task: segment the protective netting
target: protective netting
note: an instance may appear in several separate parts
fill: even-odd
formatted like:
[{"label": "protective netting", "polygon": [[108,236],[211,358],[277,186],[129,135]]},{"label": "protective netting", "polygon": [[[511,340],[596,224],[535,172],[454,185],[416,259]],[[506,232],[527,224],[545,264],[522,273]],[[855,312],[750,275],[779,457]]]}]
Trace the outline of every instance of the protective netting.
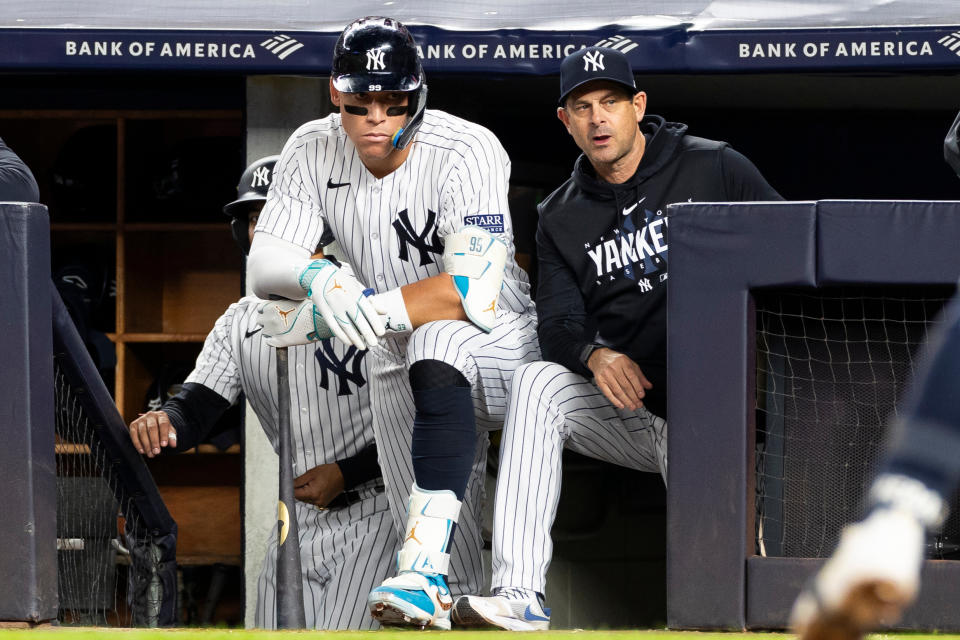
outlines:
[{"label": "protective netting", "polygon": [[176,606],[176,528],[141,457],[135,452],[119,415],[58,296],[54,295],[55,401],[59,621],[68,624],[107,626],[163,626],[175,623]]},{"label": "protective netting", "polygon": [[[151,625],[148,612],[159,610],[159,588],[155,585],[146,588],[146,601],[133,606],[127,596],[131,579],[131,554],[124,538],[149,538],[149,533],[131,505],[121,511],[115,495],[125,493],[116,476],[110,473],[111,467],[90,426],[90,422],[60,366],[55,365],[57,493],[57,524],[59,621],[70,624],[124,626]],[[132,512],[132,519],[123,518],[123,511]],[[136,613],[146,613],[148,619],[137,619]],[[158,580],[153,569],[151,583]]]},{"label": "protective netting", "polygon": [[[757,554],[775,557],[827,557],[835,548],[841,526],[861,516],[867,489],[880,461],[887,426],[919,364],[918,357],[941,308],[954,291],[951,286],[871,287],[756,292],[754,296],[756,312],[756,526]],[[929,557],[950,557],[955,551],[960,518],[957,507],[942,534],[928,544]]]}]

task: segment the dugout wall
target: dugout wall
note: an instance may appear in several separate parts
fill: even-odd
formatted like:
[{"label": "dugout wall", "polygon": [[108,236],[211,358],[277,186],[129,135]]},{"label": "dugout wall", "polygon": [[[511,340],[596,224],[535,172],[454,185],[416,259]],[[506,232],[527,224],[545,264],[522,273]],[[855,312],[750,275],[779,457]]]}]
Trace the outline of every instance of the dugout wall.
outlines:
[{"label": "dugout wall", "polygon": [[[756,473],[759,450],[771,465],[782,464],[792,456],[810,456],[807,476],[830,477],[827,455],[798,446],[799,438],[785,437],[768,415],[771,380],[786,378],[764,370],[765,363],[788,361],[757,353],[767,321],[757,311],[768,309],[771,296],[797,293],[831,300],[814,320],[825,327],[833,309],[846,309],[845,299],[887,300],[858,306],[882,310],[877,326],[917,324],[909,339],[895,340],[903,354],[916,350],[936,308],[950,294],[960,272],[960,202],[906,201],[823,201],[801,202],[718,204],[671,205],[671,285],[669,294],[668,364],[670,417],[667,568],[668,625],[673,628],[765,629],[785,627],[795,595],[823,560],[804,555],[828,556],[833,546],[820,544],[820,552],[791,553],[780,544],[786,537],[775,535],[777,549],[767,548],[761,522],[778,522],[786,528],[787,517],[763,512],[769,495],[757,491],[758,477],[774,474],[768,466]],[[920,596],[899,626],[911,629],[959,630],[960,561],[927,560]],[[813,392],[851,385],[885,390],[883,399],[858,401],[861,408],[883,401],[893,407],[912,367],[882,366],[883,371],[903,370],[895,384],[885,373],[882,379],[816,379],[817,363],[803,384]],[[866,482],[876,465],[876,455],[858,455],[866,445],[876,448],[881,434],[876,419],[862,442],[832,452],[841,466],[850,467],[855,457],[862,468],[857,481]],[[869,352],[870,330],[857,337],[846,330],[825,333],[825,343],[862,345]],[[807,513],[807,521],[821,528],[837,497],[821,496],[820,511]],[[859,505],[855,499],[845,506],[848,520],[857,516]],[[827,415],[820,425],[826,435],[837,415]],[[892,306],[901,309],[896,319],[882,315]],[[758,422],[764,423],[763,447],[758,447]],[[801,415],[794,427],[801,435],[806,424]],[[794,404],[801,407],[814,401],[802,396]],[[786,481],[772,492],[785,496]],[[878,344],[894,340],[880,335]],[[823,539],[835,540],[835,530]]]}]

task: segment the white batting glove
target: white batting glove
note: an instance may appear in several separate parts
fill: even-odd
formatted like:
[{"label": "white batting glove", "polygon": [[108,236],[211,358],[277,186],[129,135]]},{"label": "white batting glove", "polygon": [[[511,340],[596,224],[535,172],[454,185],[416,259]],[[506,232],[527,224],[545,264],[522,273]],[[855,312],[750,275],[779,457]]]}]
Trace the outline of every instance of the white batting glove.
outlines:
[{"label": "white batting glove", "polygon": [[300,275],[300,284],[314,304],[335,336],[342,341],[362,349],[374,346],[378,343],[378,337],[384,335],[385,329],[381,318],[365,294],[365,288],[350,271],[338,267],[328,260],[315,260],[308,265]]},{"label": "white batting glove", "polygon": [[272,347],[284,347],[307,344],[332,337],[333,333],[310,299],[301,301],[281,300],[263,302],[258,308],[258,324],[263,327],[263,335],[267,344]]}]

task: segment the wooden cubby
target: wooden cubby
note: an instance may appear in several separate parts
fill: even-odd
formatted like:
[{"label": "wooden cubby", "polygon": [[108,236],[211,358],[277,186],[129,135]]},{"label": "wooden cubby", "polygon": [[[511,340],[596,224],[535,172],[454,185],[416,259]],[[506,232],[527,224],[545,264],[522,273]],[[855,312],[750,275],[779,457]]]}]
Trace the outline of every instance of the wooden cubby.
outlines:
[{"label": "wooden cubby", "polygon": [[218,315],[241,294],[241,260],[220,207],[233,197],[235,181],[242,170],[242,113],[238,110],[0,110],[0,134],[33,170],[51,217],[51,250],[54,264],[75,258],[113,265],[116,293],[114,326],[100,326],[117,346],[115,401],[127,423],[143,411],[146,391],[168,357],[191,363]]},{"label": "wooden cubby", "polygon": [[[241,295],[241,258],[220,207],[235,197],[235,185],[243,169],[243,118],[240,109],[174,110],[7,110],[0,110],[0,136],[31,167],[40,187],[41,200],[50,210],[52,262],[55,268],[73,259],[105,266],[115,282],[115,302],[108,318],[99,318],[96,328],[106,334],[116,347],[114,398],[123,420],[128,423],[145,410],[147,391],[167,363],[192,365],[217,317]],[[170,510],[180,525],[179,564],[240,563],[240,492],[242,465],[236,445],[224,453],[207,444],[195,451],[214,455],[163,456],[148,462]],[[200,513],[215,502],[223,515],[214,526]],[[186,475],[194,479],[187,485],[173,479]]]}]

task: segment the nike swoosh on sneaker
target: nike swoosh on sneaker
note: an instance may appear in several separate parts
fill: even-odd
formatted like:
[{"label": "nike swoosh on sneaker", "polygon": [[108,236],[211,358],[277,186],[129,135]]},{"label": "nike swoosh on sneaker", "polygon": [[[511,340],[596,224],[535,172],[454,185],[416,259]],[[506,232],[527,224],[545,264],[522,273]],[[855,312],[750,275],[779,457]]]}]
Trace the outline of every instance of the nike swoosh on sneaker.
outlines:
[{"label": "nike swoosh on sneaker", "polygon": [[529,606],[528,604],[524,612],[524,619],[534,621],[549,621],[551,618],[541,616],[532,612],[530,604]]},{"label": "nike swoosh on sneaker", "polygon": [[245,334],[245,338],[249,338],[257,333],[262,330],[262,327],[258,327],[258,328],[252,331],[246,331]]},{"label": "nike swoosh on sneaker", "polygon": [[327,187],[329,189],[335,189],[346,186],[349,186],[350,182],[338,183],[333,183],[332,178],[328,178]]}]

